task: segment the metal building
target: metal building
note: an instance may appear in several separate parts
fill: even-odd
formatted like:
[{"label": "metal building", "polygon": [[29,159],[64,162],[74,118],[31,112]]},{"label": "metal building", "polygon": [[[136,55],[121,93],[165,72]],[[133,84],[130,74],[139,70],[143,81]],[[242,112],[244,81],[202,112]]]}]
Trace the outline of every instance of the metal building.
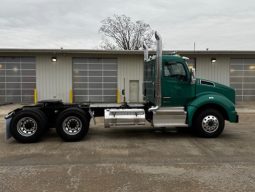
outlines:
[{"label": "metal building", "polygon": [[[65,102],[119,102],[124,100],[124,96],[120,93],[125,89],[125,100],[128,102],[143,102],[143,96],[142,90],[143,82],[143,51],[121,51],[89,50],[25,49],[0,49],[0,103],[32,103],[36,100],[53,99],[61,99]],[[190,58],[189,65],[195,68],[197,77],[208,79],[230,86],[236,89],[237,97],[237,101],[255,101],[255,51],[178,51],[179,54]],[[164,54],[170,53],[166,50]]]}]

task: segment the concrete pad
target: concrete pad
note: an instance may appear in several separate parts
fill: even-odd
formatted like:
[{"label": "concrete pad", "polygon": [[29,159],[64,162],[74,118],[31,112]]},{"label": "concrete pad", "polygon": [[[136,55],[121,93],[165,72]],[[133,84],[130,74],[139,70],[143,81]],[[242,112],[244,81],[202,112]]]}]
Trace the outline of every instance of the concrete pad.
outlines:
[{"label": "concrete pad", "polygon": [[107,191],[111,192],[128,191],[185,191],[189,192],[206,191],[255,191],[255,127],[254,123],[255,113],[240,113],[240,124],[226,123],[226,127],[220,138],[208,139],[193,137],[187,128],[155,130],[148,126],[136,128],[131,127],[104,129],[102,117],[97,125],[92,125],[86,138],[80,142],[66,143],[59,138],[54,130],[50,130],[41,142],[32,144],[21,144],[13,140],[6,143],[4,139],[4,124],[3,115],[8,111],[18,106],[1,106],[0,112],[0,191],[9,192],[24,191],[28,192],[45,191],[63,192],[76,191]]}]

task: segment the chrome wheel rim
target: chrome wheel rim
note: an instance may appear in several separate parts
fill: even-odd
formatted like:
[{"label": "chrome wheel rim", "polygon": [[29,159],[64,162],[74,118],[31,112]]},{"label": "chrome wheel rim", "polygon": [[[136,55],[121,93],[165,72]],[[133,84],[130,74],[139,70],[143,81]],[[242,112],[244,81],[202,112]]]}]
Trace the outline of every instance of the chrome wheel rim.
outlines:
[{"label": "chrome wheel rim", "polygon": [[74,135],[78,134],[81,130],[82,128],[82,124],[81,120],[77,117],[73,116],[69,116],[71,117],[68,117],[63,121],[62,126],[63,129],[66,134],[70,135]]},{"label": "chrome wheel rim", "polygon": [[34,118],[28,117],[24,117],[20,119],[17,124],[17,130],[20,135],[27,137],[31,136],[35,134],[37,130],[37,124],[36,120],[32,119]]},{"label": "chrome wheel rim", "polygon": [[217,130],[219,127],[219,122],[218,118],[212,115],[207,115],[209,116],[204,117],[202,121],[202,127],[204,131],[208,133],[212,133],[216,131],[217,131]]}]

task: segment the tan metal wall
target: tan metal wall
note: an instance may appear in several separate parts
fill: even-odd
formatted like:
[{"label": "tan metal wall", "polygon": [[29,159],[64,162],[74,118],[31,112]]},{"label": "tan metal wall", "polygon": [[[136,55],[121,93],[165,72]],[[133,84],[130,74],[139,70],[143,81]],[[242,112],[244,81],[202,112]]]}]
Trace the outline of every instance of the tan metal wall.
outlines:
[{"label": "tan metal wall", "polygon": [[[197,57],[196,58],[196,75],[197,77],[206,79],[221,83],[226,85],[229,86],[229,73],[230,57],[222,56],[199,56]],[[216,58],[216,63],[212,63],[211,60],[211,58]]]},{"label": "tan metal wall", "polygon": [[[37,82],[38,98],[39,100],[50,99],[61,99],[65,102],[69,102],[69,92],[72,88],[72,59],[73,55],[61,55],[57,56],[57,63],[51,62],[52,55],[37,55],[36,58],[36,66]],[[129,80],[139,80],[139,102],[143,101],[142,87],[143,85],[143,56],[135,56],[109,55],[105,56],[99,55],[93,55],[93,57],[117,58],[118,62],[118,89],[121,91],[124,87],[124,77],[125,79],[126,97],[126,101],[129,102]],[[87,57],[90,55],[75,55],[75,57],[79,56],[83,57]]]},{"label": "tan metal wall", "polygon": [[[119,56],[118,59],[118,87],[120,91],[125,88],[126,92],[126,101],[129,102],[129,84],[130,80],[139,80],[139,102],[142,102],[143,100],[143,92],[142,88],[143,84],[143,56]],[[124,85],[124,77],[125,79],[125,87]]]},{"label": "tan metal wall", "polygon": [[51,62],[51,57],[54,55],[38,55],[40,56],[36,56],[36,73],[37,79],[36,83],[38,92],[38,98],[39,100],[50,99],[61,99],[65,102],[69,102],[69,92],[72,88],[72,57],[63,55],[57,56],[57,62]]}]

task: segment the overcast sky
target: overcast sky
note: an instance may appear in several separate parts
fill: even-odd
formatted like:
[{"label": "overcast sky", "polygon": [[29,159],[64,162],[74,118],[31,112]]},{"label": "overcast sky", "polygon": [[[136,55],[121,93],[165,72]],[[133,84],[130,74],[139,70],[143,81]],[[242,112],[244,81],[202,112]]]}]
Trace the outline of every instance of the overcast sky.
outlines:
[{"label": "overcast sky", "polygon": [[196,42],[196,50],[203,50],[207,48],[211,50],[255,50],[255,0],[249,0],[163,0],[90,0],[0,0],[0,48],[71,48],[98,49],[102,36],[98,31],[101,25],[100,21],[114,14],[124,14],[131,17],[134,20],[142,20],[151,25],[152,29],[159,31],[163,39],[163,47],[167,50],[192,50],[194,42]]}]

